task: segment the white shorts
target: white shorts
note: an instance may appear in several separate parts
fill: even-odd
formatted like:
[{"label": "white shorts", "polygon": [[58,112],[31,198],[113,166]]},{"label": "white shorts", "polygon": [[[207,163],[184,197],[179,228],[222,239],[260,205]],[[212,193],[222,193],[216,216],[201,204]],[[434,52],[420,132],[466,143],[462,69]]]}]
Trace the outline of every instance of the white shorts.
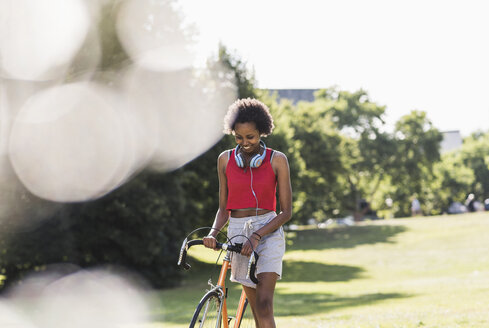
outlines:
[{"label": "white shorts", "polygon": [[[285,240],[283,228],[280,228],[262,238],[259,243],[256,250],[260,258],[257,263],[256,274],[267,272],[273,272],[277,274],[279,279],[281,279],[282,273],[282,261],[285,251]],[[253,232],[258,230],[278,215],[273,211],[262,215],[239,218],[230,217],[228,229],[228,238],[230,238],[232,243],[244,243],[247,241],[246,237],[250,237]],[[246,278],[249,258],[239,254],[233,253],[231,260],[231,281],[236,282],[248,287],[256,288],[256,284]]]}]

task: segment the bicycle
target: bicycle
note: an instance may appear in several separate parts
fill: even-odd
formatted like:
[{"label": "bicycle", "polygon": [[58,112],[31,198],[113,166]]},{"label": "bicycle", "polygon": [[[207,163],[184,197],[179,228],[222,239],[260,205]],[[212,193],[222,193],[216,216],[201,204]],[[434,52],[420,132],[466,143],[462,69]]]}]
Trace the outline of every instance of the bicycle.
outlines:
[{"label": "bicycle", "polygon": [[[228,270],[230,269],[230,257],[232,252],[240,253],[243,245],[238,243],[232,244],[230,240],[229,243],[216,243],[216,248],[226,251],[221,268],[217,284],[213,285],[210,278],[208,282],[210,288],[204,295],[197,306],[192,318],[189,328],[193,328],[197,327],[202,328],[208,327],[219,328],[227,328],[231,327],[231,322],[234,318],[233,328],[240,328],[255,327],[255,323],[250,310],[246,311],[248,307],[248,301],[244,289],[242,290],[235,317],[228,316],[228,310],[226,301],[228,297],[228,291],[225,285]],[[186,237],[181,247],[178,265],[187,270],[191,267],[186,261],[187,252],[190,247],[197,245],[203,245],[203,240],[199,239],[188,241]],[[248,276],[254,283],[258,283],[255,273],[257,261],[259,257],[257,253],[253,251],[248,264]]]}]

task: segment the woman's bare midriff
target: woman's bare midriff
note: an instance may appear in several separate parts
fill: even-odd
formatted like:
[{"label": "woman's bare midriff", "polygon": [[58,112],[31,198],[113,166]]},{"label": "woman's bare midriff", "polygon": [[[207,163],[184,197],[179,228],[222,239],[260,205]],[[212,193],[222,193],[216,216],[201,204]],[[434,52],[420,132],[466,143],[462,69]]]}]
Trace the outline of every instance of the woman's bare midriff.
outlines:
[{"label": "woman's bare midriff", "polygon": [[231,210],[231,217],[236,218],[241,218],[258,215],[262,215],[271,212],[271,210],[263,209],[256,211],[256,208],[251,208],[247,209],[243,209],[235,210]]}]

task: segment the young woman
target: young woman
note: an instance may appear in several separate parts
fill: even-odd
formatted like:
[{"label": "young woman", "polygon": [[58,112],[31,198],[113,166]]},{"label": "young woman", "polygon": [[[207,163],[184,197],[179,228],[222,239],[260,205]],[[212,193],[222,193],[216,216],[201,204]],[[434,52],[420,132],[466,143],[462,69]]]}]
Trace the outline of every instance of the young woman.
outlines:
[{"label": "young woman", "polygon": [[[292,194],[288,161],[286,156],[281,152],[267,148],[261,137],[270,135],[274,127],[272,117],[266,105],[255,99],[239,99],[231,105],[225,118],[225,132],[234,135],[238,147],[220,154],[217,165],[219,181],[219,207],[210,234],[204,238],[204,245],[209,248],[215,248],[216,236],[229,220],[228,236],[234,242],[243,242],[242,254],[233,256],[231,263],[231,280],[242,284],[251,306],[257,327],[262,328],[275,327],[273,312],[273,298],[276,282],[282,276],[282,260],[285,250],[285,240],[282,225],[291,218],[292,208]],[[248,259],[254,249],[259,255],[256,272],[259,283],[255,285],[252,281],[246,278]],[[278,192],[281,213],[276,214],[276,192]]]}]

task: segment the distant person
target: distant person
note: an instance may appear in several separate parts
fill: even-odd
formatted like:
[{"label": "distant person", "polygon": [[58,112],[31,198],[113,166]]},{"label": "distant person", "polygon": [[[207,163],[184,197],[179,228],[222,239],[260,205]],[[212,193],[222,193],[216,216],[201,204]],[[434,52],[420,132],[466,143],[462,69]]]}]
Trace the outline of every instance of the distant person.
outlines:
[{"label": "distant person", "polygon": [[489,211],[489,198],[487,198],[486,200],[485,198],[484,205],[484,209],[487,211]]},{"label": "distant person", "polygon": [[474,212],[476,211],[475,202],[475,195],[472,193],[470,193],[467,198],[465,202],[465,205],[468,211],[470,212]]},{"label": "distant person", "polygon": [[484,206],[480,201],[476,200],[474,202],[474,207],[475,211],[484,211]]},{"label": "distant person", "polygon": [[417,216],[422,215],[421,206],[419,201],[416,196],[413,196],[411,202],[411,210],[412,216]]},{"label": "distant person", "polygon": [[459,202],[451,202],[451,203],[448,209],[448,214],[459,214],[467,212],[467,210],[465,206]]},{"label": "distant person", "polygon": [[362,214],[366,214],[364,213],[369,210],[370,206],[369,201],[368,203],[366,199],[361,199],[359,204],[360,212],[361,210]]},{"label": "distant person", "polygon": [[359,212],[356,219],[358,221],[360,221],[364,219],[376,220],[381,219],[377,216],[377,212],[373,210],[372,209],[370,204],[367,200],[363,199],[362,199],[359,204],[360,211]]},{"label": "distant person", "polygon": [[388,211],[386,217],[388,219],[393,217],[392,210],[393,203],[393,199],[389,197],[388,197],[385,199],[385,203],[388,209]]}]

